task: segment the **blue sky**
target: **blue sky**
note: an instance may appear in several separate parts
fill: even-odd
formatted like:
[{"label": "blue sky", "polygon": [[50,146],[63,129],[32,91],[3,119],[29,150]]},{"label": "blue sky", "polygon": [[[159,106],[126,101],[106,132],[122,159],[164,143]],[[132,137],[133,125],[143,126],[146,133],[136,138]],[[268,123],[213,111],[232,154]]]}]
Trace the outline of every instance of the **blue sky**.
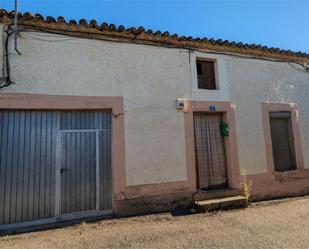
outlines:
[{"label": "blue sky", "polygon": [[[205,0],[171,0],[167,1],[159,0],[141,0],[137,1],[127,0],[118,1],[94,0],[20,0],[20,12],[29,11],[33,13],[39,13],[45,16],[50,15],[55,17],[60,16],[64,16],[67,20],[72,19],[77,20],[83,18],[87,20],[95,19],[100,23],[102,22],[113,23],[117,25],[134,26],[142,26],[156,30],[167,31],[183,35],[197,37],[203,37],[250,43],[255,43],[297,51],[309,52],[309,0],[267,0],[219,0],[215,1]],[[0,0],[0,8],[13,9],[13,0]]]}]

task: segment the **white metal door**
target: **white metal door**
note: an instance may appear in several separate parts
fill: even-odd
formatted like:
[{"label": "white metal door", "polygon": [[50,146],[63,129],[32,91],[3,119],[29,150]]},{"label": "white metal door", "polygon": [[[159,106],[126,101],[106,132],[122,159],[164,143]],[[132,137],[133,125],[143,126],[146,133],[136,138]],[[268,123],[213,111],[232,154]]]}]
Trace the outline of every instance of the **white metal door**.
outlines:
[{"label": "white metal door", "polygon": [[97,190],[99,163],[98,159],[97,136],[95,131],[83,131],[76,130],[68,132],[61,132],[60,153],[61,151],[60,178],[60,185],[61,183],[60,192],[61,214],[84,212],[93,210],[97,210],[97,205],[98,201]]},{"label": "white metal door", "polygon": [[112,128],[112,117],[111,112],[86,110],[75,111],[43,110],[0,110],[0,232],[7,229],[30,225],[51,223],[61,219],[75,219],[103,215],[112,213],[112,170],[111,166]]}]

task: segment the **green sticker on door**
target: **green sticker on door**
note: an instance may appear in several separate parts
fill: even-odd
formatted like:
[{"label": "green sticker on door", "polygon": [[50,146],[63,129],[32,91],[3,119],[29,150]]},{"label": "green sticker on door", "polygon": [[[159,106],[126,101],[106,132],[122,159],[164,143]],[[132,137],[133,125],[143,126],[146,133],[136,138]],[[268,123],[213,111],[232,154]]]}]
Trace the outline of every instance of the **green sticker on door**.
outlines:
[{"label": "green sticker on door", "polygon": [[229,136],[229,127],[228,123],[221,123],[220,126],[220,130],[221,136],[225,137]]}]

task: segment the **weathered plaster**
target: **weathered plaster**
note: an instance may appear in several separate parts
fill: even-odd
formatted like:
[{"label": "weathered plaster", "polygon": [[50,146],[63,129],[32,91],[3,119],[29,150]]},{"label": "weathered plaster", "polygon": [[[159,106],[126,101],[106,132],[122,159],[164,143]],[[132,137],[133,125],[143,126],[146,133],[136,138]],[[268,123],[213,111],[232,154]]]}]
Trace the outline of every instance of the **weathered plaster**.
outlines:
[{"label": "weathered plaster", "polygon": [[[226,76],[225,55],[216,55],[208,53],[198,52],[190,52],[191,77],[192,91],[192,100],[201,101],[229,101],[230,99],[227,79]],[[215,69],[216,83],[217,89],[215,90],[198,89],[198,85],[196,63],[196,59],[207,60],[213,60],[215,63]]]},{"label": "weathered plaster", "polygon": [[240,167],[242,174],[262,174],[267,173],[267,165],[263,124],[262,110],[261,105],[262,102],[280,103],[296,103],[299,111],[299,117],[300,135],[304,159],[304,167],[309,169],[309,132],[308,128],[309,120],[309,97],[309,86],[309,74],[300,66],[294,64],[248,59],[241,59],[226,57],[226,72],[231,100],[236,105],[236,119],[237,135]]},{"label": "weathered plaster", "polygon": [[[50,34],[22,33],[18,41],[22,55],[18,56],[12,49],[10,54],[12,71],[12,80],[17,83],[0,91],[5,92],[59,95],[108,96],[122,96],[124,100],[125,150],[126,179],[128,186],[179,182],[183,183],[188,181],[187,162],[184,113],[175,109],[175,100],[182,97],[195,101],[227,101],[232,103],[235,108],[235,119],[240,171],[244,174],[267,174],[267,165],[261,106],[261,102],[292,102],[298,104],[300,133],[304,158],[304,168],[309,168],[309,98],[309,74],[300,66],[283,63],[241,58],[177,49],[75,38]],[[195,62],[196,58],[216,59],[219,90],[211,91],[197,89],[197,79]]]},{"label": "weathered plaster", "polygon": [[[184,121],[183,113],[176,110],[175,105],[176,98],[190,95],[191,90],[189,83],[190,77],[188,63],[188,53],[178,49],[168,49],[139,45],[125,44],[73,38],[48,34],[22,33],[17,42],[22,53],[21,57],[15,54],[12,48],[10,56],[12,72],[12,80],[17,83],[0,91],[4,92],[61,95],[107,96],[123,96],[124,102],[125,144],[126,158],[125,157],[127,184],[133,185],[183,181],[187,181]],[[43,39],[47,41],[38,40],[37,38]]]}]

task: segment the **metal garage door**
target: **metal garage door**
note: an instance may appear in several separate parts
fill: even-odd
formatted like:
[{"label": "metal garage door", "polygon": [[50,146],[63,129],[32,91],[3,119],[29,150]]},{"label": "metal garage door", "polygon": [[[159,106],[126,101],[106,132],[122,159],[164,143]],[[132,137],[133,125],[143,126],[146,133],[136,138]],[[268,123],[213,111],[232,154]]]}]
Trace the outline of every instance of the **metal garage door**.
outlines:
[{"label": "metal garage door", "polygon": [[8,111],[0,111],[0,225],[24,222],[50,218],[61,219],[64,214],[76,213],[80,214],[94,211],[96,215],[103,210],[112,210],[112,186],[111,163],[111,116],[110,112],[90,111],[65,112],[61,111]]}]

